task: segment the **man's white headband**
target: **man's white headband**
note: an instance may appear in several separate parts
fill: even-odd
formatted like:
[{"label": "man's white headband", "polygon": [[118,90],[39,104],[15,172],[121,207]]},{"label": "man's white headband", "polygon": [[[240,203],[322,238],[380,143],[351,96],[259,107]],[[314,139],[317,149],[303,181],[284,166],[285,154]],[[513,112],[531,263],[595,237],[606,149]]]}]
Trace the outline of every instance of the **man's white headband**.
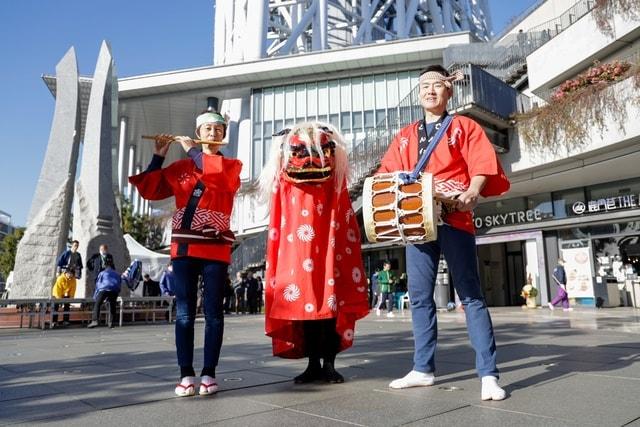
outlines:
[{"label": "man's white headband", "polygon": [[448,76],[448,77],[441,73],[436,71],[430,71],[425,73],[420,76],[420,79],[425,80],[437,80],[443,82],[447,88],[451,88],[453,82],[463,80],[464,78],[464,74],[462,70],[458,69]]}]

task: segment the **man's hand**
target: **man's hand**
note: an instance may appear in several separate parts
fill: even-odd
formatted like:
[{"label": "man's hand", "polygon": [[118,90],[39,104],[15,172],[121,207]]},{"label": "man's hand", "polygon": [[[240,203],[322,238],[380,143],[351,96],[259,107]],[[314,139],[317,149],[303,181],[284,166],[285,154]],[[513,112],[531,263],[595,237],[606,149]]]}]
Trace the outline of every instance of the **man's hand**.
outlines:
[{"label": "man's hand", "polygon": [[487,180],[486,176],[481,175],[477,175],[471,178],[470,186],[466,191],[460,194],[457,199],[457,204],[456,208],[460,211],[471,211],[477,206],[479,198],[480,191],[484,188]]},{"label": "man's hand", "polygon": [[457,198],[457,203],[456,208],[460,211],[471,211],[477,206],[479,197],[479,193],[471,188],[466,191],[460,194]]}]

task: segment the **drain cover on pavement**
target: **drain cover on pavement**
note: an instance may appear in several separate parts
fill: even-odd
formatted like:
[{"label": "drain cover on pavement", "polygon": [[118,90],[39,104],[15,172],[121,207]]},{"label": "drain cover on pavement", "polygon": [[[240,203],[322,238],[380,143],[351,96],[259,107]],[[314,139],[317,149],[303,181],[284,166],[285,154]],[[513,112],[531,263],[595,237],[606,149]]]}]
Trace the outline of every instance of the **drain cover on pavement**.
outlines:
[{"label": "drain cover on pavement", "polygon": [[443,387],[439,387],[439,389],[446,391],[452,392],[455,391],[461,391],[464,389],[459,387],[453,386],[441,386]]}]

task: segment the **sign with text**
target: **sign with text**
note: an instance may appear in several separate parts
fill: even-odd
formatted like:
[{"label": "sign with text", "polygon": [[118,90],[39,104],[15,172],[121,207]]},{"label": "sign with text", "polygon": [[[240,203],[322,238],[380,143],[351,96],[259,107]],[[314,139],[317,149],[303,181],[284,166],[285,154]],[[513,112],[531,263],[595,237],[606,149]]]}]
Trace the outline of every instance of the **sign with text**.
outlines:
[{"label": "sign with text", "polygon": [[491,227],[495,227],[541,221],[543,218],[542,212],[537,209],[533,209],[533,210],[519,211],[489,215],[474,217],[474,223],[476,228]]},{"label": "sign with text", "polygon": [[638,197],[634,194],[630,195],[602,198],[595,200],[590,200],[585,204],[584,202],[580,201],[575,202],[572,206],[573,213],[577,215],[606,212],[623,209],[634,208],[638,208]]}]

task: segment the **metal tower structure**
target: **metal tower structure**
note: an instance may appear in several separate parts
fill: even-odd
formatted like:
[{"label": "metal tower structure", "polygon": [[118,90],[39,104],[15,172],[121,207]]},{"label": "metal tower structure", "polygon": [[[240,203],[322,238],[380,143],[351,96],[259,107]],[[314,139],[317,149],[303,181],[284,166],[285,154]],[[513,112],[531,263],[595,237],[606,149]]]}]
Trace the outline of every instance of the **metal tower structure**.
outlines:
[{"label": "metal tower structure", "polygon": [[218,0],[214,2],[215,17],[214,40],[214,65],[243,62],[268,57],[286,55],[423,36],[464,31],[470,31],[478,40],[489,40],[491,33],[491,24],[488,12],[487,0]]}]

